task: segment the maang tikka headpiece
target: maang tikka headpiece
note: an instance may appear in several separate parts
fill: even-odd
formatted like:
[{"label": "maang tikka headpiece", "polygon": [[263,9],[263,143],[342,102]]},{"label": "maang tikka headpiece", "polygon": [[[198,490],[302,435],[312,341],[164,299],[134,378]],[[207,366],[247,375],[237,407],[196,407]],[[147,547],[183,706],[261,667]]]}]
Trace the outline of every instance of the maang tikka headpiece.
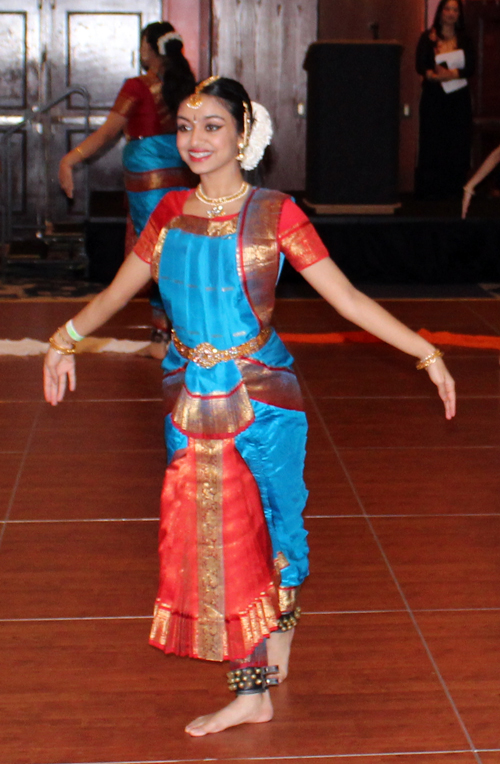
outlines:
[{"label": "maang tikka headpiece", "polygon": [[188,98],[186,102],[187,106],[193,109],[198,109],[202,105],[202,101],[201,94],[205,88],[220,78],[220,75],[214,75],[201,82],[197,85],[193,94]]}]

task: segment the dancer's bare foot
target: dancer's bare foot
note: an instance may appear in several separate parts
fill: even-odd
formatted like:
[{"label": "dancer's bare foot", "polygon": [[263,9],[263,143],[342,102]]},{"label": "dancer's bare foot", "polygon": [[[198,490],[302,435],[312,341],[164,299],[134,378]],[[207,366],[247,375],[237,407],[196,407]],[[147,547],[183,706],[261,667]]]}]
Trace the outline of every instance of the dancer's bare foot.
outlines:
[{"label": "dancer's bare foot", "polygon": [[268,665],[276,665],[279,667],[278,678],[280,684],[286,679],[288,672],[289,661],[291,646],[295,630],[295,627],[286,631],[278,631],[272,632],[267,642]]},{"label": "dancer's bare foot", "polygon": [[271,720],[273,716],[273,709],[268,689],[263,693],[254,693],[246,695],[239,695],[229,705],[214,713],[198,717],[186,726],[185,731],[193,737],[197,737],[222,731],[230,727],[245,723],[263,723]]}]

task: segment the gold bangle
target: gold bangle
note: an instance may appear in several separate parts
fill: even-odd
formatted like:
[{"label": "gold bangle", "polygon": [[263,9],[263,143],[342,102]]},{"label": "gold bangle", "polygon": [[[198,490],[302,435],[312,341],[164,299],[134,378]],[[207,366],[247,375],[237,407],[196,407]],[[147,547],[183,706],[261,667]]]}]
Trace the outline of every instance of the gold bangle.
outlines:
[{"label": "gold bangle", "polygon": [[49,338],[49,343],[52,348],[58,353],[62,355],[68,355],[75,354],[75,350],[74,346],[69,347],[60,345],[57,342],[54,336]]},{"label": "gold bangle", "polygon": [[86,157],[83,152],[79,146],[76,146],[74,149],[74,151],[78,152],[82,158],[83,161],[84,159],[85,161]]},{"label": "gold bangle", "polygon": [[423,359],[416,363],[416,370],[421,370],[429,366],[437,361],[437,359],[443,357],[444,352],[436,348],[433,352]]}]

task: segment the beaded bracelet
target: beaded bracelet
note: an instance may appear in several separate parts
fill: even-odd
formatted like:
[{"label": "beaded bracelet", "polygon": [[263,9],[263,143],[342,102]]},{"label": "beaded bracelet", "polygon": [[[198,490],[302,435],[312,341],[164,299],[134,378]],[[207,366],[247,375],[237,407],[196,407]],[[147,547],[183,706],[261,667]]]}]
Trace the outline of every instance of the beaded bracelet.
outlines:
[{"label": "beaded bracelet", "polygon": [[72,318],[65,324],[65,328],[69,336],[76,342],[83,340],[85,336],[78,333],[74,326]]},{"label": "beaded bracelet", "polygon": [[444,353],[439,349],[435,349],[433,352],[423,359],[417,362],[416,367],[417,370],[421,370],[429,366],[437,361],[437,359],[443,357]]}]

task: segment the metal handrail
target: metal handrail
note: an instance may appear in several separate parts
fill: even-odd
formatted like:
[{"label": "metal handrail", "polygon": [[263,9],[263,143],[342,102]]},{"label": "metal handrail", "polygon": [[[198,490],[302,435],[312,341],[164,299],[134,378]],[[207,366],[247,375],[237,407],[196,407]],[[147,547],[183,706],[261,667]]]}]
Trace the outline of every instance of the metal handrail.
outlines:
[{"label": "metal handrail", "polygon": [[[10,150],[10,140],[11,136],[37,120],[39,116],[46,113],[73,94],[81,95],[84,100],[85,130],[86,138],[90,132],[90,94],[84,86],[73,86],[54,99],[40,106],[36,104],[25,111],[20,121],[0,134],[0,145],[2,168],[1,200],[0,204],[1,220],[0,242],[2,254],[2,264],[5,257],[6,245],[12,234],[12,159]],[[89,171],[88,164],[84,162],[84,219],[89,218]]]}]

